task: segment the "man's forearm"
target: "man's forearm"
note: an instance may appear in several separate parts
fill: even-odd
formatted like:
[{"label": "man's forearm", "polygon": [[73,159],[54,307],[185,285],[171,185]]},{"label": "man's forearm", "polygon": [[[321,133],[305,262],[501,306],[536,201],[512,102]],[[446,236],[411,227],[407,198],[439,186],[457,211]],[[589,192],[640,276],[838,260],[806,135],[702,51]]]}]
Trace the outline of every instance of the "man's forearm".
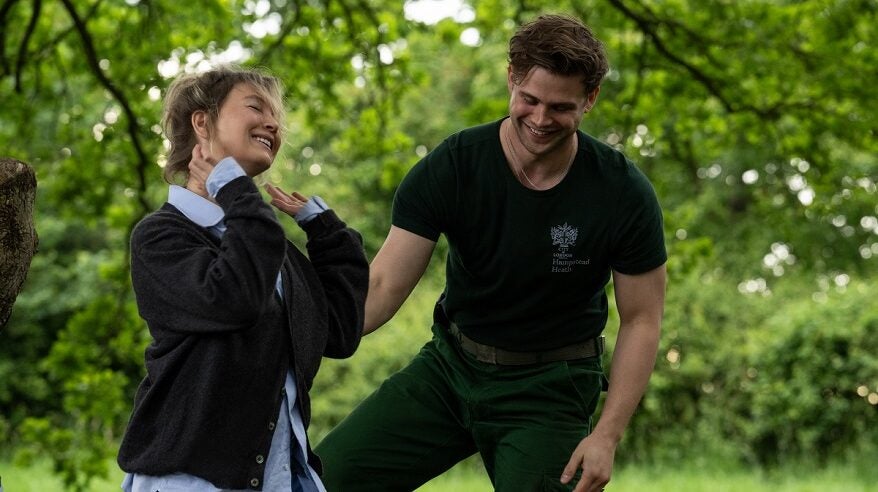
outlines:
[{"label": "man's forearm", "polygon": [[651,322],[620,327],[612,362],[609,387],[601,416],[592,434],[604,436],[616,442],[620,440],[645,391],[655,364],[660,331],[660,327]]},{"label": "man's forearm", "polygon": [[370,265],[369,289],[365,306],[365,318],[363,335],[366,335],[376,330],[394,316],[414,288],[425,271],[434,247],[435,242],[394,226],[390,231],[383,245]]},{"label": "man's forearm", "polygon": [[370,273],[369,288],[365,305],[365,315],[363,335],[367,335],[375,331],[391,319],[397,312],[413,289],[416,279],[412,282],[399,282],[397,277],[389,277],[386,271],[378,271],[373,263]]},{"label": "man's forearm", "polygon": [[369,289],[365,305],[365,317],[363,335],[368,335],[382,326],[393,316],[400,307],[401,303],[397,303],[395,307],[391,306],[390,297],[383,292],[380,282],[375,281],[373,276],[370,280]]}]

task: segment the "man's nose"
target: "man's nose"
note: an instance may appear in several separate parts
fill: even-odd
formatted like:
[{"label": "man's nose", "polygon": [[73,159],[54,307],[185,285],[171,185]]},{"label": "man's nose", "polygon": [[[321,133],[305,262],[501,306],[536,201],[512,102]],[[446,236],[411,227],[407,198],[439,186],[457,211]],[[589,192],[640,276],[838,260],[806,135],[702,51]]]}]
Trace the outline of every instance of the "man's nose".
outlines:
[{"label": "man's nose", "polygon": [[548,108],[542,104],[538,104],[534,109],[532,115],[532,120],[535,126],[541,127],[547,125],[550,121],[550,117],[548,113]]}]

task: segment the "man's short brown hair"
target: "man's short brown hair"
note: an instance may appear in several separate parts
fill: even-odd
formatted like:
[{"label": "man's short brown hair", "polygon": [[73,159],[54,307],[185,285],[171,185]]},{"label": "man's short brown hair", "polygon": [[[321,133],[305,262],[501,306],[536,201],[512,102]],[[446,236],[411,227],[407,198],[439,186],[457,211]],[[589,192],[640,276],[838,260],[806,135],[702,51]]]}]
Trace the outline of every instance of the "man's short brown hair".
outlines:
[{"label": "man's short brown hair", "polygon": [[589,28],[574,18],[561,15],[543,15],[521,26],[510,40],[508,56],[514,82],[518,83],[535,67],[541,67],[555,74],[567,76],[572,75],[580,75],[587,95],[598,87],[609,68],[603,44],[597,39]]}]

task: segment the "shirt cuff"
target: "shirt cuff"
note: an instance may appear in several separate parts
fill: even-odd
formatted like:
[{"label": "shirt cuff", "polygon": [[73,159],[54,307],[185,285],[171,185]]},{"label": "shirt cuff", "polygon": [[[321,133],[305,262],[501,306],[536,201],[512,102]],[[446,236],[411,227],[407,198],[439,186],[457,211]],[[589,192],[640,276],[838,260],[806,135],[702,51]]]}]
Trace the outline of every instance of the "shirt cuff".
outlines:
[{"label": "shirt cuff", "polygon": [[307,201],[303,207],[294,217],[294,218],[298,224],[305,224],[320,214],[329,209],[329,207],[321,197],[314,195]]},{"label": "shirt cuff", "polygon": [[210,196],[214,199],[223,186],[231,181],[239,177],[247,175],[244,171],[233,157],[226,157],[219,161],[211,172],[206,181],[206,188]]}]

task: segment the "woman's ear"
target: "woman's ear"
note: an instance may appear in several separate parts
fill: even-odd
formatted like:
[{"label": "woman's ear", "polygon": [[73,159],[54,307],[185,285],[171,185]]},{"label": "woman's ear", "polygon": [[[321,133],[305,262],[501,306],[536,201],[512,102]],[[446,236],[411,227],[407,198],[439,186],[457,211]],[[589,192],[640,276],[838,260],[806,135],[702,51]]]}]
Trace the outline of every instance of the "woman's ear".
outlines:
[{"label": "woman's ear", "polygon": [[207,112],[202,110],[199,110],[192,113],[191,118],[191,122],[194,130],[200,141],[207,141],[209,138],[209,120]]}]

